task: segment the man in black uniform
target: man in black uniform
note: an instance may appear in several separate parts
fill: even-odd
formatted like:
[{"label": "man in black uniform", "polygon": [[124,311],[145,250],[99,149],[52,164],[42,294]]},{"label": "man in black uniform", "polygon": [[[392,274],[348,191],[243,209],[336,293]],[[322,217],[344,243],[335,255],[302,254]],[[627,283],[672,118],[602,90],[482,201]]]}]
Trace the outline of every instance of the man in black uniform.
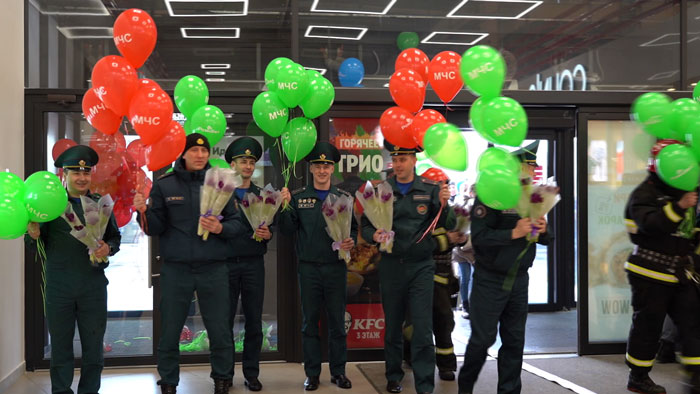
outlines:
[{"label": "man in black uniform", "polygon": [[[351,389],[351,383],[344,373],[347,356],[346,332],[344,326],[347,279],[347,268],[345,263],[332,248],[333,241],[327,233],[325,221],[322,217],[321,207],[328,194],[340,196],[348,193],[331,185],[331,177],[335,164],[340,160],[340,154],[334,146],[326,142],[318,142],[314,148],[305,159],[310,162],[310,170],[313,180],[313,184],[290,193],[287,188],[282,188],[282,198],[289,203],[289,208],[281,211],[280,220],[281,228],[288,233],[296,233],[296,252],[299,260],[298,269],[303,319],[302,323],[304,364],[305,373],[307,377],[304,383],[305,390],[311,391],[318,388],[321,369],[321,347],[319,333],[319,327],[321,303],[325,301],[329,333],[329,358],[331,382],[344,389]],[[351,250],[355,242],[352,237],[344,240],[340,245],[341,249]]]},{"label": "man in black uniform", "polygon": [[[498,393],[520,393],[522,387],[520,378],[525,337],[525,329],[528,310],[528,290],[529,282],[528,269],[533,263],[536,253],[536,245],[530,245],[526,237],[533,229],[537,229],[539,244],[547,244],[551,239],[545,219],[541,218],[533,222],[530,218],[520,218],[514,209],[500,211],[485,206],[477,196],[471,214],[471,239],[475,254],[475,266],[469,306],[472,332],[465,352],[464,363],[459,371],[459,393],[471,393],[487,355],[488,348],[495,342],[498,328],[502,343],[498,355]],[[535,176],[537,143],[512,153],[521,160],[522,173],[531,178]],[[513,284],[511,289],[504,288],[504,283],[514,263],[518,265]],[[523,256],[517,257],[527,248]]]},{"label": "man in black uniform", "polygon": [[[246,233],[229,241],[235,257],[228,263],[229,271],[229,281],[232,309],[230,327],[233,328],[239,297],[241,298],[242,307],[245,320],[245,334],[243,350],[242,365],[246,385],[250,391],[260,391],[263,387],[258,378],[259,374],[259,359],[263,340],[262,321],[262,316],[265,282],[265,275],[264,256],[267,251],[267,244],[272,235],[267,224],[253,230],[244,215],[240,212],[241,219],[247,227]],[[246,193],[252,193],[259,196],[261,189],[251,181],[255,168],[255,164],[262,154],[262,147],[254,138],[246,136],[233,141],[228,147],[225,154],[225,158],[232,168],[237,170],[243,181],[242,185],[235,190],[234,198],[238,204],[243,200]],[[261,241],[253,239],[254,233]]]},{"label": "man in black uniform", "polygon": [[[230,384],[234,353],[230,325],[231,304],[229,290],[227,261],[232,258],[232,249],[228,243],[230,239],[245,234],[246,229],[236,213],[234,199],[230,200],[221,215],[222,219],[212,216],[200,216],[200,192],[209,163],[210,147],[207,138],[197,132],[187,136],[184,152],[176,162],[173,172],[161,176],[153,185],[150,195],[150,206],[146,206],[145,197],[139,193],[134,196],[134,208],[146,218],[148,235],[159,236],[159,252],[164,260],[161,269],[160,282],[162,290],[161,305],[161,336],[158,348],[158,371],[161,377],[158,383],[163,393],[174,394],[179,381],[179,340],[195,290],[210,343],[212,375],[215,384],[214,394],[227,394]],[[205,242],[197,233],[198,223],[211,234]]]},{"label": "man in black uniform", "polygon": [[395,234],[392,253],[383,252],[379,267],[381,295],[385,318],[385,354],[387,391],[397,393],[402,391],[401,381],[404,375],[401,367],[403,344],[402,326],[408,312],[414,328],[411,337],[411,360],[416,390],[420,393],[431,393],[434,387],[435,353],[433,341],[432,323],[433,284],[435,268],[432,256],[436,243],[430,233],[421,239],[435,217],[440,214],[438,227],[444,227],[451,210],[446,203],[450,196],[448,186],[416,175],[416,150],[392,145],[385,140],[385,146],[392,158],[392,165],[395,176],[387,179],[393,190],[393,229],[375,229],[366,217],[362,219],[362,234],[364,239],[372,239],[379,244],[385,232],[393,230]]},{"label": "man in black uniform", "polygon": [[692,275],[693,251],[697,244],[697,234],[692,230],[695,226],[695,209],[698,199],[696,191],[683,191],[665,184],[656,173],[655,156],[666,146],[680,142],[673,140],[660,140],[652,148],[648,169],[648,177],[631,193],[625,211],[625,223],[631,240],[636,246],[625,265],[632,293],[633,316],[627,346],[626,361],[630,371],[627,388],[631,391],[641,393],[660,394],[666,392],[665,388],[654,383],[648,375],[655,358],[665,316],[669,315],[678,328],[682,345],[681,362],[691,374],[691,393],[700,393],[700,296]]},{"label": "man in black uniform", "polygon": [[[109,263],[92,265],[86,246],[71,235],[71,226],[60,217],[49,222],[41,223],[29,222],[27,243],[33,245],[40,236],[45,246],[46,256],[46,316],[51,342],[50,378],[53,393],[73,394],[71,387],[74,371],[73,338],[77,321],[82,352],[82,361],[78,394],[98,393],[101,383],[100,379],[104,364],[103,345],[107,316],[107,279],[103,271]],[[78,145],[65,150],[55,161],[55,166],[64,169],[67,193],[74,211],[84,225],[85,221],[80,195],[84,195],[96,201],[101,197],[89,191],[91,180],[91,168],[98,163],[98,154],[88,146]],[[113,213],[98,248],[94,253],[97,258],[113,255],[119,251],[121,237]]]}]

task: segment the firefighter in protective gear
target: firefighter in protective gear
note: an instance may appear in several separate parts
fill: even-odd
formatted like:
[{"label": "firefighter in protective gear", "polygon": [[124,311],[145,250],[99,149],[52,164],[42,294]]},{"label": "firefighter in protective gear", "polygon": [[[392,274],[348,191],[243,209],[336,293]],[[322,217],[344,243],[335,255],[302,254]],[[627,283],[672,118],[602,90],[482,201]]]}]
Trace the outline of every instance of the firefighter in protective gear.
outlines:
[{"label": "firefighter in protective gear", "polygon": [[641,393],[659,394],[667,392],[662,386],[655,384],[648,374],[654,362],[665,317],[667,313],[678,327],[682,345],[681,361],[692,375],[693,393],[699,393],[700,348],[700,296],[688,273],[692,271],[694,250],[697,245],[697,236],[694,229],[697,192],[680,190],[667,185],[656,173],[655,157],[665,146],[680,142],[673,140],[659,140],[652,149],[647,178],[631,193],[625,209],[625,222],[631,241],[636,246],[625,264],[632,293],[633,316],[627,345],[626,362],[631,369],[628,381],[628,390]]},{"label": "firefighter in protective gear", "polygon": [[[432,254],[435,265],[432,314],[433,326],[433,332],[435,340],[436,365],[438,369],[438,374],[441,380],[451,381],[455,379],[455,373],[457,365],[451,334],[455,326],[454,317],[452,309],[456,306],[456,296],[459,291],[459,280],[454,275],[452,267],[452,249],[456,246],[466,243],[467,239],[466,234],[455,231],[447,231],[443,226],[434,230],[432,234],[437,246]],[[410,365],[410,342],[413,327],[408,318],[404,330],[404,358]],[[449,183],[449,179],[441,169],[432,168],[425,172],[421,176],[437,182]],[[448,222],[452,224],[453,218],[449,217]]]}]

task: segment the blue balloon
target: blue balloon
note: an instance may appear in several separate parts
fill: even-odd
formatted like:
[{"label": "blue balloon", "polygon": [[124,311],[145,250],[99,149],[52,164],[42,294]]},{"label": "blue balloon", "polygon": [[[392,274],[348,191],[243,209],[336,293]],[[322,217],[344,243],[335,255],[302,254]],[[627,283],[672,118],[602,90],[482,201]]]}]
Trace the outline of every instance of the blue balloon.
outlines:
[{"label": "blue balloon", "polygon": [[346,87],[359,87],[363,79],[365,72],[364,67],[362,63],[359,59],[355,58],[347,58],[340,66],[338,73],[338,76],[341,86]]}]

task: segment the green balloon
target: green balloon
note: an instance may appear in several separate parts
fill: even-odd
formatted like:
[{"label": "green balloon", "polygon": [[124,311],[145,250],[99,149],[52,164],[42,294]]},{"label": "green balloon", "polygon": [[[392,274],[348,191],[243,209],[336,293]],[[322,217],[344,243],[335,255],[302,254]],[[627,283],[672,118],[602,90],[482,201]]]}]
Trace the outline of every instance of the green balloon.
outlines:
[{"label": "green balloon", "polygon": [[481,45],[477,45],[466,51],[461,58],[460,71],[464,84],[476,95],[490,98],[499,96],[505,79],[506,69],[505,62],[501,54],[495,49],[489,46]]},{"label": "green balloon", "polygon": [[488,98],[480,97],[475,100],[470,108],[469,113],[469,118],[472,128],[480,132],[484,130],[483,121],[483,111],[485,107],[489,100]]},{"label": "green balloon", "polygon": [[27,231],[27,227],[29,220],[28,214],[21,200],[17,198],[13,198],[7,195],[0,196],[0,239],[13,239],[21,237]]},{"label": "green balloon", "polygon": [[314,79],[324,77],[319,72],[313,69],[305,69],[306,71],[308,81],[312,81]]},{"label": "green balloon", "polygon": [[685,141],[685,134],[693,125],[700,116],[700,104],[692,99],[688,98],[682,98],[674,101],[670,104],[669,126],[671,133],[670,139],[671,138],[681,141]]},{"label": "green balloon", "polygon": [[183,128],[185,129],[186,135],[192,134],[194,132],[192,126],[191,118],[188,118],[184,123]]},{"label": "green balloon", "polygon": [[477,130],[484,138],[493,143],[503,145],[513,146],[515,147],[520,145],[526,136],[528,128],[528,121],[527,116],[522,106],[516,100],[506,97],[499,97],[488,100],[482,113],[483,117],[483,131]]},{"label": "green balloon", "polygon": [[284,57],[279,57],[272,60],[267,66],[265,72],[265,83],[269,91],[277,91],[276,78],[278,71],[288,64],[292,64],[294,63],[291,59]]},{"label": "green balloon", "polygon": [[493,166],[502,166],[518,175],[520,172],[521,164],[508,150],[498,147],[492,147],[487,149],[482,153],[477,162],[477,171],[482,171],[486,168]]},{"label": "green balloon", "polygon": [[210,158],[209,160],[209,164],[213,167],[226,168],[230,168],[230,165],[224,159],[218,158]]},{"label": "green balloon", "polygon": [[498,165],[485,168],[479,172],[476,182],[476,190],[477,196],[481,202],[493,209],[502,210],[513,208],[517,205],[522,191],[519,177],[519,173],[511,171],[504,166]]},{"label": "green balloon", "polygon": [[319,77],[310,80],[308,93],[299,105],[302,109],[306,118],[311,119],[316,118],[329,110],[333,103],[335,96],[334,88],[331,82],[319,74]]},{"label": "green balloon", "polygon": [[317,136],[317,131],[314,124],[311,120],[301,117],[291,119],[281,136],[282,148],[285,154],[291,163],[295,163],[307,156],[316,144]]},{"label": "green balloon", "polygon": [[695,101],[699,101],[700,103],[700,83],[696,83],[695,87],[694,87],[692,96]]},{"label": "green balloon", "polygon": [[16,197],[20,198],[24,195],[25,185],[23,180],[18,176],[10,172],[0,172],[0,196],[4,196],[12,198]]},{"label": "green balloon", "polygon": [[637,122],[641,126],[644,131],[661,139],[671,138],[670,122],[671,100],[666,94],[655,92],[648,92],[636,98],[632,105],[631,112],[631,118]]},{"label": "green balloon", "polygon": [[168,168],[165,173],[169,173],[173,172],[174,168],[172,167]]},{"label": "green balloon", "polygon": [[688,130],[686,130],[685,136],[685,140],[687,141],[689,149],[691,150],[696,160],[700,162],[700,119],[696,119],[690,126]]},{"label": "green balloon", "polygon": [[277,93],[273,92],[261,92],[255,99],[252,108],[254,121],[260,128],[273,138],[279,137],[285,129],[289,115],[289,110],[279,97]]},{"label": "green balloon", "polygon": [[656,169],[659,176],[665,183],[674,188],[686,191],[692,191],[698,187],[700,176],[700,166],[691,149],[681,144],[671,144],[662,149],[656,157]]},{"label": "green balloon", "polygon": [[227,125],[227,121],[223,112],[217,107],[211,105],[207,105],[200,108],[192,115],[191,124],[192,132],[196,132],[205,136],[208,140],[212,148],[223,138]]},{"label": "green balloon", "polygon": [[175,87],[174,94],[175,103],[178,109],[188,118],[192,116],[197,109],[208,104],[209,96],[208,88],[205,82],[199,77],[192,75],[188,75],[179,80]]},{"label": "green balloon", "polygon": [[427,155],[430,159],[441,167],[457,171],[464,171],[467,169],[468,155],[466,143],[459,129],[455,125],[448,123],[438,123],[429,127],[426,131],[423,141],[423,146]]},{"label": "green balloon", "polygon": [[25,182],[24,202],[30,221],[37,222],[47,222],[55,219],[61,215],[64,211],[68,202],[68,198],[67,193],[60,180],[57,176],[47,171],[40,171],[31,175]]},{"label": "green balloon", "polygon": [[272,91],[276,91],[282,101],[287,107],[292,108],[296,107],[305,97],[308,91],[308,79],[305,68],[297,63],[288,64],[279,70],[275,78],[276,89]]},{"label": "green balloon", "polygon": [[414,48],[418,47],[419,41],[419,37],[417,33],[413,32],[402,32],[397,36],[397,40],[396,40],[398,48],[402,51],[409,48]]}]

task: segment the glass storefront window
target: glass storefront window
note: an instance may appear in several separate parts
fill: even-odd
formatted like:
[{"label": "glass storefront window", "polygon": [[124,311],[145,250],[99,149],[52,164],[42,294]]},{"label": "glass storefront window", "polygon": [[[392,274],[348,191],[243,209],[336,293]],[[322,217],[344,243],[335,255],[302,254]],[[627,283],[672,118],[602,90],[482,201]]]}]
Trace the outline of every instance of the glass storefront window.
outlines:
[{"label": "glass storefront window", "polygon": [[687,56],[688,62],[687,85],[683,90],[692,90],[700,80],[700,60],[697,55],[700,50],[700,0],[687,0],[687,28],[688,32],[687,43],[688,51]]},{"label": "glass storefront window", "polygon": [[623,266],[632,248],[624,224],[624,208],[629,195],[635,187],[645,179],[648,153],[655,139],[642,131],[633,121],[601,120],[590,120],[588,124],[588,166],[587,170],[588,186],[587,200],[588,204],[588,284],[588,311],[589,331],[588,336],[591,343],[626,341],[631,321],[631,295]]}]

